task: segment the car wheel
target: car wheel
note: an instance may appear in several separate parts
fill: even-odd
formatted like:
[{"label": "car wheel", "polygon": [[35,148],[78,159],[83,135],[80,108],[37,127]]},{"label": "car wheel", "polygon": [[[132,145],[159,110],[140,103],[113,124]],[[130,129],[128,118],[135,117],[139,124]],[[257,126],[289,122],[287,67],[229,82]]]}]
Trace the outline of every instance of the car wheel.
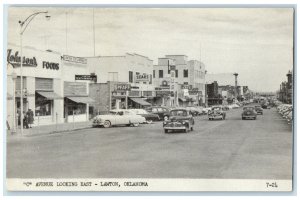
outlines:
[{"label": "car wheel", "polygon": [[194,130],[192,126],[190,129],[190,131],[193,131]]},{"label": "car wheel", "polygon": [[137,123],[133,123],[131,124],[135,127],[138,127],[139,125],[138,121]]},{"label": "car wheel", "polygon": [[246,118],[242,117],[242,121],[243,120]]},{"label": "car wheel", "polygon": [[167,133],[168,133],[169,130],[168,129],[164,129],[164,132]]},{"label": "car wheel", "polygon": [[111,127],[111,122],[107,120],[106,120],[103,125],[104,128],[108,128]]},{"label": "car wheel", "polygon": [[254,120],[256,120],[256,117],[254,117]]},{"label": "car wheel", "polygon": [[147,125],[148,124],[150,124],[154,121],[150,120],[146,120]]},{"label": "car wheel", "polygon": [[168,120],[168,116],[164,116],[164,121],[167,121]]}]

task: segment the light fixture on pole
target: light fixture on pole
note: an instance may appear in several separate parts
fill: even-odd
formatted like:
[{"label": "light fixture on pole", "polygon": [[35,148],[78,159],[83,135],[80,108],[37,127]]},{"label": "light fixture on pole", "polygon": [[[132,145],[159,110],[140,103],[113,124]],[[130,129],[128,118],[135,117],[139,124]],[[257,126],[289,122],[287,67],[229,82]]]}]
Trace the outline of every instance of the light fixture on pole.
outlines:
[{"label": "light fixture on pole", "polygon": [[20,58],[21,56],[20,65],[20,86],[21,84],[20,90],[21,94],[20,95],[20,105],[21,109],[20,113],[21,129],[21,134],[23,134],[23,97],[23,51],[22,53],[23,48],[22,39],[23,39],[23,35],[25,31],[30,23],[37,15],[41,14],[45,14],[45,17],[48,21],[50,18],[49,14],[48,16],[48,11],[44,12],[38,12],[34,13],[29,16],[23,21],[19,21],[20,27]]}]

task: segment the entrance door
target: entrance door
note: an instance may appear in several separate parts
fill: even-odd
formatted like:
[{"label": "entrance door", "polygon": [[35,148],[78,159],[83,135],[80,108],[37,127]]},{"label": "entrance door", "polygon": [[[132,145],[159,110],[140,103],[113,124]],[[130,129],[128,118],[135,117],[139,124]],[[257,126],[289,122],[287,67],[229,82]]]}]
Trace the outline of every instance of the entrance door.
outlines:
[{"label": "entrance door", "polygon": [[[15,100],[16,106],[15,104],[16,108],[16,114],[17,112],[16,116],[18,117],[17,122],[17,126],[20,126],[21,124],[20,117],[21,119],[20,113],[21,115],[21,99],[20,97],[16,97],[16,102]],[[27,112],[26,111],[28,110],[28,105],[27,98],[23,98],[23,111]]]}]

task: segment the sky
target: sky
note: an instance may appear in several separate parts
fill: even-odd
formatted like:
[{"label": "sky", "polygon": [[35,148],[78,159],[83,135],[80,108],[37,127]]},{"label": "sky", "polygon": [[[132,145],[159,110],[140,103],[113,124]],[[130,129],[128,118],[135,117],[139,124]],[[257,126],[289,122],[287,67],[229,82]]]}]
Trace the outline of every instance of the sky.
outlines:
[{"label": "sky", "polygon": [[251,90],[267,92],[278,90],[281,82],[286,80],[286,73],[293,68],[293,9],[287,8],[116,8],[44,7],[8,7],[8,13],[7,42],[14,44],[19,44],[19,20],[24,20],[31,14],[38,11],[48,11],[51,16],[50,20],[46,21],[44,15],[38,15],[29,25],[23,36],[23,45],[43,50],[49,49],[73,56],[87,57],[94,56],[93,17],[94,8],[95,40],[95,56],[108,56],[123,55],[127,53],[135,53],[149,57],[156,65],[158,58],[167,55],[187,55],[189,60],[200,60],[204,63],[208,73],[232,73],[237,72],[239,75],[238,80],[240,85],[247,85]]}]

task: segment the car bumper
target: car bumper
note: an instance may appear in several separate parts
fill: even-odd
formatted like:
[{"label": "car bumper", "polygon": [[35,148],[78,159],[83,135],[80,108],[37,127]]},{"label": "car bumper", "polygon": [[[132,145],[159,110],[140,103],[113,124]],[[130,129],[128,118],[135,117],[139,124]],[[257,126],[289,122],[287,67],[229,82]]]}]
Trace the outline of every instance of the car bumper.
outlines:
[{"label": "car bumper", "polygon": [[98,126],[103,126],[104,124],[104,122],[96,122],[98,123],[93,123],[92,125],[93,127]]},{"label": "car bumper", "polygon": [[165,130],[184,130],[187,128],[185,127],[164,127]]},{"label": "car bumper", "polygon": [[247,119],[255,119],[257,117],[255,116],[242,116],[242,118]]},{"label": "car bumper", "polygon": [[209,115],[208,117],[209,119],[213,119],[218,118],[218,119],[223,118],[223,115]]}]

